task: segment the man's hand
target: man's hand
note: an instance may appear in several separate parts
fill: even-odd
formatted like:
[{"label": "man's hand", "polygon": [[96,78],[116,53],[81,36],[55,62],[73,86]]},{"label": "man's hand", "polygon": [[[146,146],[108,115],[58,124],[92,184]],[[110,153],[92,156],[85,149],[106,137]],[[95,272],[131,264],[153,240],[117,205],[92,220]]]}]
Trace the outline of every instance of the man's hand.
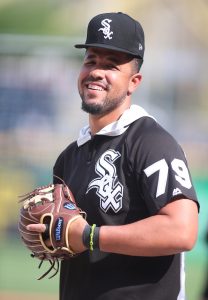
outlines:
[{"label": "man's hand", "polygon": [[[72,223],[71,224],[68,233],[68,237],[69,243],[72,249],[75,253],[80,253],[86,250],[86,248],[83,244],[82,239],[82,235],[85,227],[87,223],[85,219],[83,218],[78,218]],[[28,231],[40,233],[45,233],[47,229],[47,226],[44,224],[28,224],[26,228]],[[51,245],[50,246],[50,241],[48,238],[45,242],[49,248]]]}]

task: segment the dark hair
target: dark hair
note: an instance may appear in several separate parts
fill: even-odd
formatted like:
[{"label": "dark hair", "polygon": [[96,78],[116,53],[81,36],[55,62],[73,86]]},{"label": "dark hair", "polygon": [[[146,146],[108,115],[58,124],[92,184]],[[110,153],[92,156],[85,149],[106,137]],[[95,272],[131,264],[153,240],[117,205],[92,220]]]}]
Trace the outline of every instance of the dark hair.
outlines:
[{"label": "dark hair", "polygon": [[132,70],[136,73],[138,73],[140,70],[143,63],[143,59],[135,57],[134,57],[132,61],[134,70]]}]

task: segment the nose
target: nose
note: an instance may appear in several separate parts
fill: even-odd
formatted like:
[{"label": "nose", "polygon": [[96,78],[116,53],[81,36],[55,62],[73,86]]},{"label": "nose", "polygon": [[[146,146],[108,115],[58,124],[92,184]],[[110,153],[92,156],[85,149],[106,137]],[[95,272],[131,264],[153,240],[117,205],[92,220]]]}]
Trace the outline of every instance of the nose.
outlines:
[{"label": "nose", "polygon": [[90,76],[94,79],[99,80],[104,78],[105,76],[105,71],[102,69],[98,67],[94,67],[90,72]]}]

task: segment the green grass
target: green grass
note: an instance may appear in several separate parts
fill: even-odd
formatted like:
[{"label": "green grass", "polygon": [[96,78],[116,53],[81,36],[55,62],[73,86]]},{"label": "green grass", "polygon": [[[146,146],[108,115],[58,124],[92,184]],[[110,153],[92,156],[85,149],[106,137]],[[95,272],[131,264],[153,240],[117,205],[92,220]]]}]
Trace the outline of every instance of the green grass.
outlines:
[{"label": "green grass", "polygon": [[10,2],[6,5],[2,6],[0,10],[0,31],[8,33],[31,33],[29,32],[37,33],[41,33],[41,31],[44,31],[47,26],[48,19],[54,8],[53,6],[48,5],[48,1],[39,1],[41,0],[33,1],[28,1],[22,0],[15,2]]},{"label": "green grass", "polygon": [[186,255],[186,288],[187,300],[198,300],[202,299],[200,298],[204,284],[205,280],[206,268],[208,268],[208,263],[206,260],[206,255],[202,255],[197,257],[193,256],[192,252],[191,252]]},{"label": "green grass", "polygon": [[29,292],[46,293],[50,293],[56,295],[58,294],[58,276],[51,279],[46,278],[40,281],[37,280],[38,277],[43,274],[49,265],[45,261],[42,268],[38,270],[39,260],[31,258],[29,250],[25,249],[23,245],[20,241],[16,239],[8,241],[5,240],[3,244],[0,248],[0,263],[1,267],[0,272],[0,290],[7,291]]},{"label": "green grass", "polygon": [[76,23],[76,17],[74,17],[78,15],[82,21],[82,11],[80,9],[83,2],[50,1],[34,0],[3,0],[3,3],[0,3],[0,33],[13,34],[55,35],[66,35],[68,36],[74,33],[77,34],[77,32],[80,28],[80,21]]}]

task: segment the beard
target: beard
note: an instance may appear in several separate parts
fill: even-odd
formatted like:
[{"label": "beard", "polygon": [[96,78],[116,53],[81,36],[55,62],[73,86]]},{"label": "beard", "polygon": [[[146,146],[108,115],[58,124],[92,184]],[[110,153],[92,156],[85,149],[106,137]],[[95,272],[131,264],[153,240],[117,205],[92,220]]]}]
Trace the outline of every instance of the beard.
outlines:
[{"label": "beard", "polygon": [[126,97],[126,93],[124,93],[113,99],[106,98],[100,103],[89,103],[85,102],[84,97],[83,95],[80,95],[82,100],[82,104],[81,106],[82,110],[90,114],[95,115],[104,115],[111,112],[118,107],[123,103]]}]

